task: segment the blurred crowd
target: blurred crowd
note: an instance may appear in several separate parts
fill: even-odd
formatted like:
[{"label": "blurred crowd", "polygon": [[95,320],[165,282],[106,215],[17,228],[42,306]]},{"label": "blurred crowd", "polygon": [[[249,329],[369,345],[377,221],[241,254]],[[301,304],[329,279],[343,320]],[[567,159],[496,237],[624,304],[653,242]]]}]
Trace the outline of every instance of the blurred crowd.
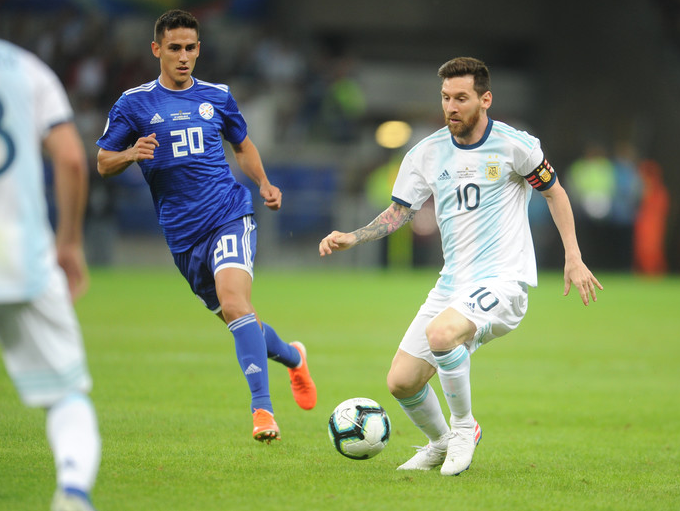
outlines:
[{"label": "blurred crowd", "polygon": [[[240,105],[268,109],[268,118],[274,122],[267,130],[275,143],[310,139],[341,143],[355,141],[365,108],[365,100],[353,74],[353,61],[337,38],[326,37],[319,41],[298,41],[279,31],[275,24],[267,22],[235,23],[225,16],[205,16],[202,20],[201,38],[203,42],[196,72],[197,78],[230,85]],[[104,125],[106,113],[123,91],[154,79],[158,74],[158,64],[151,54],[150,46],[153,36],[153,17],[130,15],[110,17],[92,12],[80,12],[70,9],[28,15],[3,15],[0,24],[4,37],[36,53],[55,70],[65,85],[78,116],[78,122],[87,141],[98,138]]]},{"label": "blurred crowd", "polygon": [[[330,35],[319,36],[314,41],[283,32],[276,24],[266,20],[234,21],[225,14],[208,13],[202,17],[201,52],[195,75],[203,80],[229,84],[250,125],[256,124],[258,145],[263,152],[292,143],[302,144],[317,143],[341,146],[355,143],[367,133],[371,123],[364,94],[355,74],[357,61],[346,51],[341,38]],[[97,148],[95,144],[103,129],[108,111],[123,91],[154,79],[158,74],[158,63],[151,54],[150,45],[153,35],[153,16],[146,14],[105,15],[97,12],[62,9],[24,16],[20,13],[4,13],[0,18],[0,35],[34,52],[53,68],[66,86],[76,113],[76,121],[85,141],[94,175]],[[633,148],[623,143],[610,149],[593,143],[561,176],[573,202],[579,234],[591,267],[659,274],[667,270],[665,243],[669,201],[660,167],[652,160],[639,161]],[[90,218],[109,222],[116,206],[115,185],[93,177]],[[555,233],[535,236],[539,261],[542,266],[560,266],[545,255],[556,242]],[[545,211],[535,210],[532,215],[536,233],[540,232]],[[531,207],[539,208],[542,201],[534,200]],[[415,232],[415,238],[432,235]]]},{"label": "blurred crowd", "polygon": [[610,154],[605,145],[592,142],[585,148],[584,154],[570,165],[567,171],[565,182],[572,201],[580,239],[589,252],[587,257],[593,267],[622,271],[634,270],[641,273],[658,275],[667,272],[665,238],[670,205],[670,193],[664,184],[662,169],[656,161],[649,159],[640,160],[633,145],[627,143],[617,143]]}]

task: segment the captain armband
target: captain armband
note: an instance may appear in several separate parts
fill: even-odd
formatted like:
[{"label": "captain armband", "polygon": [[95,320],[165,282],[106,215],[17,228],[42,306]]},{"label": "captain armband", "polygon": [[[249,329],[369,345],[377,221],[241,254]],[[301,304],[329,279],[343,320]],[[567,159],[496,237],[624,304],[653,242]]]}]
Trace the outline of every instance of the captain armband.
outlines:
[{"label": "captain armband", "polygon": [[524,177],[535,190],[544,191],[550,188],[556,182],[556,175],[548,161],[545,158],[542,163],[530,173]]}]

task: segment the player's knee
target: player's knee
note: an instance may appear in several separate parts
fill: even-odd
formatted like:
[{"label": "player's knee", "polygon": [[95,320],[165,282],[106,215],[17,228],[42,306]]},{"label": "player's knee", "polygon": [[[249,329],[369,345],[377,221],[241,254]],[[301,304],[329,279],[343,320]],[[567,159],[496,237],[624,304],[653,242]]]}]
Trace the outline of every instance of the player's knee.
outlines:
[{"label": "player's knee", "polygon": [[387,376],[387,384],[389,392],[397,399],[403,399],[412,396],[420,390],[416,384],[412,380],[412,379],[405,376],[394,371],[390,371]]},{"label": "player's knee", "polygon": [[248,314],[255,312],[251,304],[246,300],[236,297],[229,297],[221,299],[220,303],[223,317],[227,323],[229,323]]},{"label": "player's knee", "polygon": [[426,328],[426,335],[431,351],[445,351],[453,349],[464,342],[464,339],[454,324],[450,323],[432,321]]}]

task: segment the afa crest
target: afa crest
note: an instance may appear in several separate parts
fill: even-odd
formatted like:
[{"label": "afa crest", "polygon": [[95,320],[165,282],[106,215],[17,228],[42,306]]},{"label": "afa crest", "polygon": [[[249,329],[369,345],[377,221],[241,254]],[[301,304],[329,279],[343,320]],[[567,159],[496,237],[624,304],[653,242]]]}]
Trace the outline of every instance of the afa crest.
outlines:
[{"label": "afa crest", "polygon": [[501,169],[500,162],[488,162],[486,165],[486,169],[485,173],[487,180],[494,182],[500,179],[501,175]]}]

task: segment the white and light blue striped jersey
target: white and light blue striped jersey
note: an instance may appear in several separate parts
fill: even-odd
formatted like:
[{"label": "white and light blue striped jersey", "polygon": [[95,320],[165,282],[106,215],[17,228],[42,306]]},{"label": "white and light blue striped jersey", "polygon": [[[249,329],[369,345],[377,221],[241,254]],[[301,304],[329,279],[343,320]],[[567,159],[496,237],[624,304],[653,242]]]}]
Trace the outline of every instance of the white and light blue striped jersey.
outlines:
[{"label": "white and light blue striped jersey", "polygon": [[497,278],[523,282],[534,287],[538,283],[535,256],[528,218],[528,208],[532,187],[528,180],[544,181],[543,190],[554,183],[554,173],[545,160],[538,139],[501,122],[489,120],[487,129],[480,142],[466,146],[458,145],[446,126],[421,141],[406,154],[394,186],[392,200],[417,211],[430,196],[434,196],[436,218],[441,234],[444,263],[437,287],[444,291],[452,291],[463,285],[489,278]]},{"label": "white and light blue striped jersey", "polygon": [[247,188],[235,179],[226,160],[222,142],[222,135],[230,143],[240,143],[247,137],[247,127],[228,86],[193,79],[192,86],[184,90],[171,90],[164,87],[156,80],[126,91],[111,109],[105,131],[97,143],[104,150],[122,151],[135,143],[138,138],[155,133],[159,145],[155,150],[153,159],[138,162],[150,188],[158,219],[171,252],[178,253],[186,251],[205,234],[215,228],[253,212],[252,196]]},{"label": "white and light blue striped jersey", "polygon": [[52,228],[49,222],[45,198],[44,169],[42,157],[42,140],[53,126],[73,120],[73,113],[62,85],[51,69],[34,55],[4,40],[0,40],[0,165],[0,302],[28,301],[38,295],[49,280],[50,271],[56,262]]}]

